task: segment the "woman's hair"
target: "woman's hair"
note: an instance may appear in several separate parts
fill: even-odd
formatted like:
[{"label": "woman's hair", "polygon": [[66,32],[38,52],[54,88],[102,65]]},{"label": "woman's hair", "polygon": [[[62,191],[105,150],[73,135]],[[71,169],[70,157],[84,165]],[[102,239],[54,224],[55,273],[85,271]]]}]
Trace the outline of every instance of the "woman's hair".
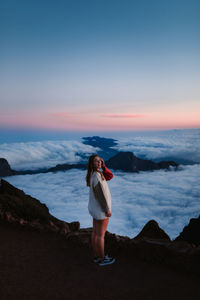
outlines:
[{"label": "woman's hair", "polygon": [[89,158],[88,162],[88,166],[86,178],[86,185],[89,186],[90,186],[90,181],[91,173],[94,171],[96,171],[100,173],[102,180],[104,180],[105,179],[102,173],[103,172],[99,172],[101,171],[95,169],[94,165],[94,161],[95,157],[98,157],[98,155],[91,155]]}]

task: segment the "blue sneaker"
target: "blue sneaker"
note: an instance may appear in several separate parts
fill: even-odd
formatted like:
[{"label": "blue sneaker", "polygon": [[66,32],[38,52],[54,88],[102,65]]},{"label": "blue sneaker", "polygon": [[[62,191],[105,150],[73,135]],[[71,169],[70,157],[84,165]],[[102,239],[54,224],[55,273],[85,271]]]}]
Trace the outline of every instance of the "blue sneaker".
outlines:
[{"label": "blue sneaker", "polygon": [[101,261],[100,257],[94,257],[93,260],[94,263],[97,263]]},{"label": "blue sneaker", "polygon": [[104,260],[99,262],[98,265],[101,266],[109,265],[114,263],[115,262],[115,258],[111,258],[111,257],[108,259],[104,258]]},{"label": "blue sneaker", "polygon": [[[93,260],[94,263],[99,263],[101,260],[101,258],[99,257],[94,257]],[[105,255],[104,260],[109,260],[112,258],[107,255]]]}]

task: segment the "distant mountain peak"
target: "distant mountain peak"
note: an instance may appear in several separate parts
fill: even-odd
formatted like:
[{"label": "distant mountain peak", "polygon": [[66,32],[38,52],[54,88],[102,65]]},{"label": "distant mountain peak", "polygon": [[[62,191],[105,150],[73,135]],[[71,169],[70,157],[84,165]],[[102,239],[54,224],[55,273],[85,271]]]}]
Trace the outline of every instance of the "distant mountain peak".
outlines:
[{"label": "distant mountain peak", "polygon": [[9,176],[17,174],[16,173],[14,170],[12,170],[8,162],[5,158],[0,158],[0,177],[4,177]]},{"label": "distant mountain peak", "polygon": [[91,137],[82,137],[83,141],[83,144],[89,145],[96,148],[100,148],[93,154],[97,154],[105,160],[109,159],[111,157],[117,153],[118,153],[118,150],[112,148],[115,147],[117,144],[117,140],[112,138],[106,138],[97,136],[93,136]]},{"label": "distant mountain peak", "polygon": [[171,161],[162,161],[158,163],[156,163],[150,160],[144,160],[137,157],[131,152],[120,152],[106,161],[106,165],[111,168],[114,169],[122,170],[128,172],[148,171],[151,170],[167,169],[171,166],[176,167],[178,167],[178,163]]}]

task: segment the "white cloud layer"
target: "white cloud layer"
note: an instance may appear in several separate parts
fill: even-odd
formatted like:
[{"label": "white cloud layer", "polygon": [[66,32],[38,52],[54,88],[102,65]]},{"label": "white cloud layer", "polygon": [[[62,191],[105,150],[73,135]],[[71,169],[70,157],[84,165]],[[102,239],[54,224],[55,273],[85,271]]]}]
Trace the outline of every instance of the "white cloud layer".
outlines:
[{"label": "white cloud layer", "polygon": [[[159,224],[172,239],[178,235],[191,218],[199,216],[200,212],[200,187],[199,183],[200,173],[200,165],[196,164],[197,165],[183,166],[177,171],[170,171],[158,170],[160,171],[134,173],[114,172],[114,178],[108,183],[111,191],[112,199],[112,216],[109,223],[108,231],[118,234],[132,237],[136,236],[150,219],[155,219]],[[49,207],[50,213],[59,218],[68,222],[79,220],[82,228],[92,226],[92,219],[88,212],[87,205],[88,205],[89,189],[85,184],[85,179],[86,171],[73,169],[63,172],[8,177],[5,179],[15,186],[23,190],[28,194],[38,199]]]},{"label": "white cloud layer", "polygon": [[133,152],[136,156],[148,159],[157,160],[161,160],[167,157],[172,157],[179,160],[189,160],[193,162],[200,162],[200,129],[191,130],[176,130],[156,132],[149,132],[145,134],[141,132],[142,133],[130,133],[130,135],[124,138],[118,138],[118,144],[116,147],[112,147],[120,151],[129,151]]},{"label": "white cloud layer", "polygon": [[[120,134],[113,137],[118,140],[118,144],[115,148],[120,151],[130,151],[139,157],[156,161],[162,160],[166,158],[171,158],[178,162],[181,160],[189,160],[195,162],[200,162],[200,129],[194,130],[176,130],[157,132],[135,132]],[[55,141],[51,140],[47,141],[4,143],[0,144],[0,157],[6,158],[13,169],[20,170],[25,170],[29,169],[33,170],[41,168],[47,168],[55,166],[56,164],[69,163],[78,163],[81,159],[81,155],[89,155],[96,152],[97,148],[82,143],[80,138],[68,140],[59,140]]]},{"label": "white cloud layer", "polygon": [[69,163],[78,163],[81,159],[80,155],[88,155],[95,152],[97,148],[95,148],[89,145],[86,145],[79,141],[71,140],[66,141],[52,141],[32,142],[8,143],[0,144],[0,157],[6,158],[13,169],[18,170],[25,170],[29,169],[33,170],[43,168],[47,168],[55,166],[56,164]]}]

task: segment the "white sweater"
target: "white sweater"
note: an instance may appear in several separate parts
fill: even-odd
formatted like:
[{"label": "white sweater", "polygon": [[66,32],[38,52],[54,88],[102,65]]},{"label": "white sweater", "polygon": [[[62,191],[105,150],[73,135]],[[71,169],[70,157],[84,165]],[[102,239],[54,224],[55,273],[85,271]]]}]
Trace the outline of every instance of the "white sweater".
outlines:
[{"label": "white sweater", "polygon": [[89,197],[88,210],[92,217],[98,220],[101,220],[107,218],[106,213],[106,211],[111,210],[111,196],[108,185],[106,179],[102,180],[101,176],[98,172],[94,171],[91,175],[90,180],[90,190]]}]

